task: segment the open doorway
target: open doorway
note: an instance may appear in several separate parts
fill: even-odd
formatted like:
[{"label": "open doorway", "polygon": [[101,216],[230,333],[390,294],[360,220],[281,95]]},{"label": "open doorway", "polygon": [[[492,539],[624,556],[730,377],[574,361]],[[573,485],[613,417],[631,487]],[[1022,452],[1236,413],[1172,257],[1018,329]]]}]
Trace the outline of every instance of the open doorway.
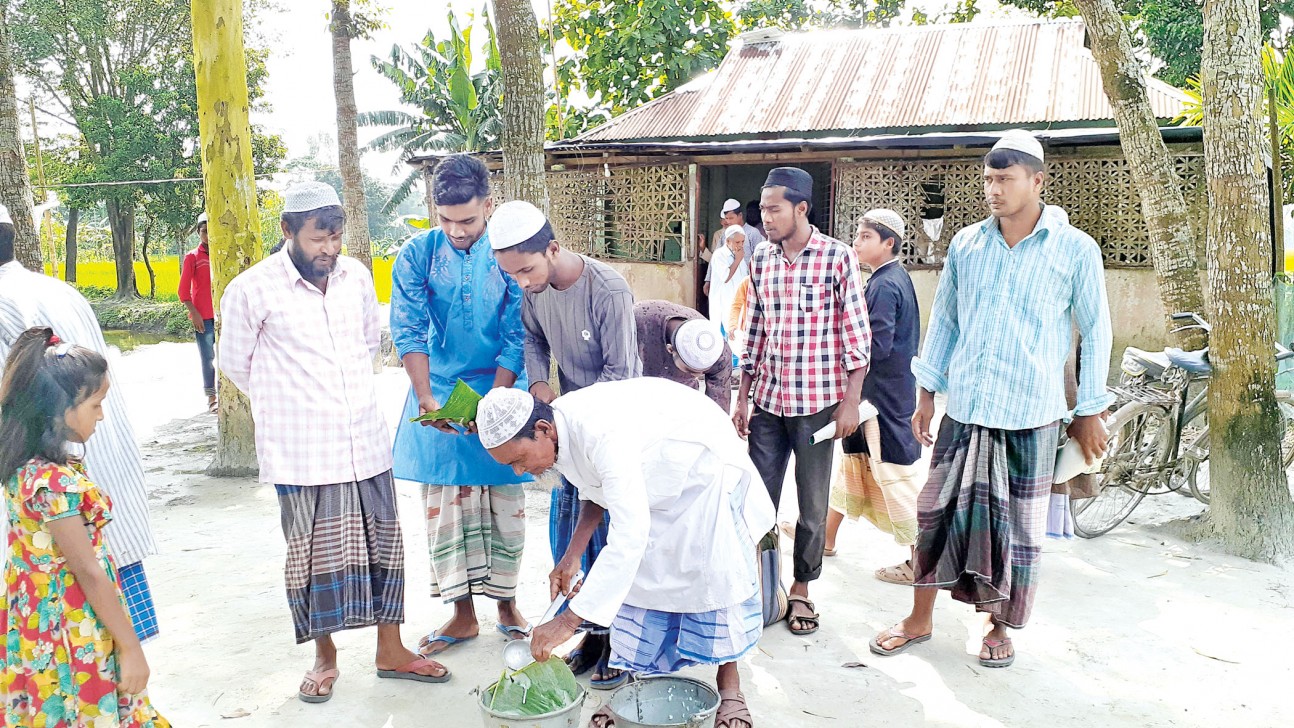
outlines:
[{"label": "open doorway", "polygon": [[704,165],[700,167],[699,231],[704,237],[706,250],[698,252],[695,308],[704,313],[709,314],[709,303],[704,293],[704,285],[709,268],[709,256],[716,248],[723,229],[722,210],[725,200],[736,199],[744,211],[745,222],[762,230],[758,214],[758,203],[764,181],[771,170],[779,166],[797,166],[812,174],[815,183],[814,202],[809,221],[823,231],[831,233],[830,210],[831,163],[826,162],[715,165]]}]

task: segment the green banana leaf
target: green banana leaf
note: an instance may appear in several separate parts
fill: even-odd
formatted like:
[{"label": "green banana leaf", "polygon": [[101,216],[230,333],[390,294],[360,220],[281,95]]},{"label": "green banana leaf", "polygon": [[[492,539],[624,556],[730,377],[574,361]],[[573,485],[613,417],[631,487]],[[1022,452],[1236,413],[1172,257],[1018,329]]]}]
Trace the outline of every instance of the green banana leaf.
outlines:
[{"label": "green banana leaf", "polygon": [[496,713],[519,717],[529,717],[547,714],[569,706],[580,698],[580,688],[571,670],[561,658],[554,656],[544,663],[533,663],[520,671],[512,672],[505,669],[499,680],[491,689],[490,709]]},{"label": "green banana leaf", "polygon": [[418,422],[438,420],[448,420],[464,426],[476,420],[478,404],[483,398],[460,378],[456,383],[448,399],[441,408],[412,419],[411,422]]}]

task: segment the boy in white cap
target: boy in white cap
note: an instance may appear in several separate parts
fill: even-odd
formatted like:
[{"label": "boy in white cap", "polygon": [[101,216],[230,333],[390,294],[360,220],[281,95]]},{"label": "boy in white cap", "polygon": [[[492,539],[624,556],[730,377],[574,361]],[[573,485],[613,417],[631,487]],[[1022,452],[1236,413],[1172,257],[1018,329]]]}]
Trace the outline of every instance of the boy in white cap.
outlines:
[{"label": "boy in white cap", "polygon": [[703,290],[709,301],[709,318],[723,329],[727,338],[732,339],[735,333],[726,329],[726,324],[736,293],[742,283],[749,275],[749,259],[744,252],[747,234],[741,225],[730,225],[723,231],[724,243],[715,253],[711,260]]},{"label": "boy in white cap", "polygon": [[261,482],[275,484],[287,546],[286,587],[297,643],[315,642],[316,660],[299,687],[298,698],[311,704],[329,701],[339,675],[333,632],[377,625],[377,677],[442,683],[450,678],[446,668],[405,648],[398,627],[404,620],[404,554],[392,476],[391,438],[378,406],[372,364],[380,346],[379,308],[371,275],[360,262],[340,254],[345,215],[336,191],[329,185],[311,181],[287,189],[281,227],[287,241],[283,253],[269,256],[232,280],[221,299],[222,331],[219,362],[222,372],[251,399]]},{"label": "boy in white cap", "polygon": [[[917,534],[916,502],[921,483],[918,462],[922,449],[912,433],[911,418],[915,410],[916,386],[910,363],[916,355],[920,334],[919,308],[912,280],[899,260],[906,228],[903,218],[894,210],[876,209],[861,216],[853,247],[860,264],[871,270],[864,292],[872,338],[870,366],[863,382],[862,398],[875,406],[879,415],[862,429],[875,429],[870,440],[859,430],[842,441],[843,453],[832,488],[827,523],[825,555],[835,556],[836,535],[844,517],[865,518],[893,537],[899,545],[912,548]],[[874,574],[883,581],[911,585],[912,571],[910,558],[899,565],[880,568]]]},{"label": "boy in white cap", "polygon": [[196,228],[199,238],[199,245],[184,256],[178,288],[178,298],[186,307],[199,350],[204,389],[209,411],[215,413],[217,406],[217,398],[214,362],[215,352],[215,326],[212,296],[212,276],[208,239],[208,219],[205,211],[197,219]]},{"label": "boy in white cap", "polygon": [[634,312],[643,376],[666,378],[697,389],[704,381],[704,391],[726,414],[730,409],[732,371],[731,362],[732,354],[719,329],[694,309],[663,300],[651,300],[635,303]]},{"label": "boy in white cap", "polygon": [[[499,266],[523,287],[522,321],[526,332],[525,355],[531,394],[543,402],[551,402],[558,396],[549,384],[550,362],[554,359],[563,396],[595,383],[640,377],[641,367],[633,315],[633,295],[625,279],[610,266],[561,247],[546,216],[532,204],[522,201],[511,201],[500,206],[489,221],[488,235]],[[573,485],[563,480],[563,487],[554,490],[550,513],[550,541],[554,559],[559,565],[582,562],[586,570],[591,567],[606,541],[607,527],[604,515],[583,506]],[[594,669],[590,685],[596,689],[613,689],[628,680],[628,675],[609,667],[609,645],[604,626],[592,627],[584,642],[568,658],[576,675]],[[588,545],[575,549],[569,548],[578,533]]]},{"label": "boy in white cap", "polygon": [[[574,634],[583,619],[611,625],[611,666],[644,675],[672,673],[690,666],[715,665],[721,703],[714,721],[717,728],[750,728],[754,724],[740,689],[737,661],[754,648],[761,634],[763,618],[755,555],[757,542],[774,524],[774,508],[743,442],[727,427],[727,414],[695,390],[654,376],[625,381],[600,383],[546,404],[515,390],[493,389],[479,405],[477,421],[483,443],[494,458],[520,472],[539,474],[554,468],[575,485],[591,509],[610,515],[611,539],[563,614],[534,629],[532,655],[542,661]],[[550,574],[550,594],[569,593],[578,564],[568,562]],[[607,726],[611,714],[605,708],[594,715],[592,726]]]},{"label": "boy in white cap", "polygon": [[[949,588],[954,598],[988,614],[991,626],[984,638],[978,661],[989,668],[1012,665],[1016,652],[1006,629],[1024,627],[1035,599],[1060,423],[1073,415],[1067,431],[1090,459],[1102,455],[1107,440],[1100,418],[1112,400],[1105,387],[1111,344],[1111,331],[1100,249],[1090,236],[1043,210],[1044,150],[1031,133],[1007,131],[984,159],[984,195],[992,216],[959,232],[951,241],[936,294],[921,356],[912,363],[919,390],[912,432],[924,445],[935,445],[929,478],[918,499],[918,534],[914,563],[914,609],[906,619],[872,639],[871,650],[880,655],[896,654],[931,637],[933,605],[939,588]],[[1066,406],[1064,377],[1074,321],[1083,340],[1076,409]],[[947,408],[936,441],[930,434],[935,392],[947,393]]]}]

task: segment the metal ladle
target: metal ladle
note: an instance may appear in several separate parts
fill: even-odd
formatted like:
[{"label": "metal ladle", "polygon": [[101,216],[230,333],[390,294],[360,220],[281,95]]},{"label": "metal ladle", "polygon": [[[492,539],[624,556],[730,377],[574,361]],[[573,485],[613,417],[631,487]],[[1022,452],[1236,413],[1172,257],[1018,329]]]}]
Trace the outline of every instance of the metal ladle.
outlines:
[{"label": "metal ladle", "polygon": [[[531,650],[531,641],[530,636],[522,639],[514,640],[505,645],[503,652],[503,662],[508,669],[514,672],[522,669],[534,662]],[[541,618],[536,627],[551,621],[567,602],[567,595],[559,594]],[[573,589],[582,582],[585,575],[581,569],[572,580],[570,588]]]}]

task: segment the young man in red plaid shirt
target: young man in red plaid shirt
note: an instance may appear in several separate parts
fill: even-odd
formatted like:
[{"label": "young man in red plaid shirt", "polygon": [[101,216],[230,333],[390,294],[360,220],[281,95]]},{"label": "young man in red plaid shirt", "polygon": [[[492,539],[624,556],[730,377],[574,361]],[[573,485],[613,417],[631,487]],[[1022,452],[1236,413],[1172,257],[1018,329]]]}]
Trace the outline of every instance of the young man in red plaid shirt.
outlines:
[{"label": "young man in red plaid shirt", "polygon": [[[739,434],[748,439],[750,454],[776,506],[779,502],[790,454],[795,453],[795,477],[800,511],[794,542],[794,582],[790,591],[789,629],[796,635],[809,635],[819,628],[819,617],[808,593],[808,583],[820,577],[834,448],[831,441],[810,445],[810,436],[833,420],[836,424],[835,439],[850,436],[858,427],[862,384],[870,357],[870,330],[856,258],[851,247],[818,231],[807,219],[812,205],[813,180],[806,171],[788,166],[771,170],[762,191],[760,209],[770,245],[760,246],[753,256],[747,303],[749,313],[748,342],[742,361],[742,380],[733,420]],[[752,388],[755,407],[751,415]]]}]

